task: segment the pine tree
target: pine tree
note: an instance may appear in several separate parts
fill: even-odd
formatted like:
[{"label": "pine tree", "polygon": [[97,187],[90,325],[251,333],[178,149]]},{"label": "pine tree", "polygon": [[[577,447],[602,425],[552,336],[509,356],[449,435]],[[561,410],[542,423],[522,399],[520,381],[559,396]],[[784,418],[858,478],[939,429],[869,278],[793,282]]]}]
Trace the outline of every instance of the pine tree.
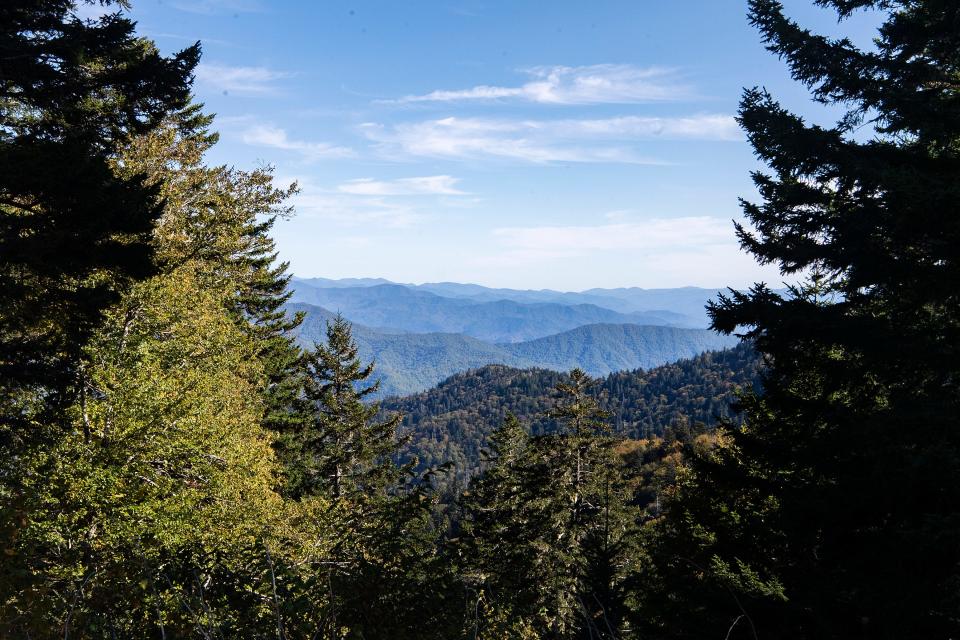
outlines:
[{"label": "pine tree", "polygon": [[325,516],[334,535],[329,553],[317,563],[312,598],[315,608],[324,612],[319,628],[324,637],[339,637],[348,631],[353,637],[393,639],[449,638],[450,626],[448,598],[452,574],[439,553],[437,534],[431,522],[431,499],[428,480],[413,481],[410,464],[400,467],[394,462],[400,443],[397,433],[401,415],[382,416],[379,403],[366,401],[378,390],[373,363],[362,364],[349,322],[340,316],[327,325],[326,344],[316,344],[304,357],[307,373],[304,395],[311,414],[297,429],[281,432],[279,451],[287,473],[286,494],[303,502],[317,495],[332,503]]},{"label": "pine tree", "polygon": [[364,364],[360,361],[349,323],[339,314],[327,327],[325,344],[316,344],[305,356],[307,375],[305,396],[313,415],[300,431],[286,434],[283,442],[284,454],[290,473],[288,492],[295,497],[318,493],[329,495],[335,499],[382,493],[391,482],[396,480],[391,456],[397,449],[397,428],[401,418],[398,414],[379,420],[379,404],[364,401],[380,387],[378,382],[368,382],[374,371],[373,363]]},{"label": "pine tree", "polygon": [[783,296],[762,284],[721,298],[710,308],[714,327],[727,333],[743,328],[769,363],[762,394],[744,397],[745,427],[724,432],[716,449],[695,459],[670,504],[655,551],[664,597],[652,597],[646,614],[666,637],[692,637],[726,632],[729,638],[948,638],[960,628],[960,387],[960,299],[958,295],[960,219],[960,5],[950,0],[822,0],[818,4],[835,9],[842,20],[858,9],[878,9],[885,19],[872,50],[813,34],[786,17],[779,1],[751,0],[750,15],[771,50],[787,62],[794,78],[807,86],[816,101],[846,110],[833,128],[808,124],[761,89],[745,91],[739,118],[757,155],[771,170],[753,175],[764,202],[742,204],[752,229],[737,227],[742,246],[759,260],[805,279]]},{"label": "pine tree", "polygon": [[625,605],[622,581],[633,568],[625,550],[636,514],[629,505],[606,420],[608,415],[589,392],[595,382],[578,369],[556,388],[556,405],[549,415],[560,422],[559,433],[529,438],[515,419],[508,419],[494,437],[491,466],[464,497],[463,552],[468,582],[492,617],[475,623],[476,628],[500,628],[504,616],[514,628],[531,630],[541,637],[574,638],[618,638],[624,628]]},{"label": "pine tree", "polygon": [[9,0],[0,7],[0,195],[0,401],[6,438],[21,438],[37,411],[50,410],[40,421],[63,421],[65,409],[81,387],[76,380],[82,346],[99,322],[103,311],[132,279],[142,279],[154,272],[149,234],[161,211],[154,192],[139,176],[119,177],[109,163],[126,140],[154,129],[164,117],[187,103],[192,73],[199,56],[198,44],[168,58],[161,57],[152,44],[133,35],[134,23],[118,12],[90,22],[75,18],[70,0]]},{"label": "pine tree", "polygon": [[472,593],[467,606],[479,611],[482,604],[486,615],[467,616],[472,637],[486,638],[503,622],[515,627],[529,626],[533,603],[529,597],[533,558],[530,552],[533,542],[531,530],[524,526],[523,512],[526,500],[524,468],[528,461],[530,437],[512,413],[491,436],[489,450],[483,453],[485,470],[461,496],[462,511],[457,551],[463,562],[462,576]]}]

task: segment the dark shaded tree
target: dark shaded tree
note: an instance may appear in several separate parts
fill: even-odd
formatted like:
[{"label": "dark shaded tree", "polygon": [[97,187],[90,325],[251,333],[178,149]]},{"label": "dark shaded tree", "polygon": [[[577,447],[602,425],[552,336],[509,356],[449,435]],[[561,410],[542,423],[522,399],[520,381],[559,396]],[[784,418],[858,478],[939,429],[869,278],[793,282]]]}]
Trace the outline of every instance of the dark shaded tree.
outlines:
[{"label": "dark shaded tree", "polygon": [[131,279],[142,279],[155,272],[149,235],[162,210],[153,189],[144,184],[142,176],[119,177],[110,164],[123,143],[156,127],[164,117],[187,104],[192,73],[200,52],[197,44],[169,58],[161,57],[151,43],[135,36],[133,23],[117,11],[92,22],[74,16],[75,3],[68,0],[11,0],[0,5],[0,255],[0,392],[7,439],[23,434],[20,430],[37,410],[50,409],[61,418],[64,406],[76,398],[80,350],[101,318],[101,313]]},{"label": "dark shaded tree", "polygon": [[625,631],[625,576],[634,570],[627,548],[637,513],[629,504],[620,464],[614,453],[606,414],[588,392],[594,381],[576,369],[556,389],[556,404],[551,413],[561,426],[558,433],[530,437],[512,416],[494,435],[489,469],[464,496],[462,555],[467,583],[476,592],[477,603],[471,608],[488,612],[473,622],[474,633],[486,635],[509,629],[510,633],[549,638],[617,638]]},{"label": "dark shaded tree", "polygon": [[646,613],[662,638],[729,634],[729,638],[949,638],[960,629],[960,325],[958,240],[960,229],[960,3],[943,0],[904,1],[824,0],[816,3],[836,10],[841,19],[860,9],[881,11],[883,20],[873,49],[859,49],[848,40],[817,36],[786,17],[779,1],[751,0],[749,15],[770,49],[787,62],[794,78],[808,87],[816,101],[845,110],[835,127],[814,126],[792,113],[761,88],[744,93],[739,118],[757,155],[770,169],[753,175],[763,201],[742,203],[752,228],[737,226],[742,246],[760,261],[804,278],[784,296],[762,285],[721,297],[710,309],[715,328],[730,333],[742,327],[768,362],[763,394],[744,397],[745,427],[728,429],[714,449],[697,457],[670,504],[655,552],[661,581]]},{"label": "dark shaded tree", "polygon": [[397,479],[391,472],[397,470],[391,458],[398,445],[397,428],[402,417],[397,413],[381,418],[379,403],[368,403],[363,400],[377,391],[378,382],[367,382],[375,371],[372,363],[364,364],[360,361],[349,323],[338,315],[328,326],[326,344],[317,344],[304,356],[307,373],[304,395],[310,411],[308,421],[298,431],[285,433],[281,442],[282,456],[286,459],[290,477],[288,490],[294,497],[314,493],[328,494],[336,499],[383,492],[389,484]]}]

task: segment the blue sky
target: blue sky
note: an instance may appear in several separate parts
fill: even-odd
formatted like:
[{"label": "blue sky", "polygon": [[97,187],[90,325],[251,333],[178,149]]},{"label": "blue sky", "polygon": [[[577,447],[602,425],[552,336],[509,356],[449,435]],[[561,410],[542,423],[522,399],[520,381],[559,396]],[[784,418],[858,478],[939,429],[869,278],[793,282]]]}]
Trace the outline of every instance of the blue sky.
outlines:
[{"label": "blue sky", "polygon": [[[758,165],[732,118],[743,86],[765,85],[787,105],[812,119],[830,121],[789,78],[783,64],[764,50],[758,34],[747,24],[745,0],[472,1],[134,0],[133,14],[141,31],[168,53],[199,39],[205,48],[195,87],[196,96],[216,115],[221,141],[209,160],[249,168],[270,163],[281,182],[299,181],[295,218],[278,223],[275,235],[281,253],[297,275],[335,277],[380,276],[403,282],[454,280],[509,287],[578,290],[591,287],[745,286],[754,281],[782,282],[775,270],[761,268],[738,250],[730,220],[739,217],[738,196],[754,196],[748,173]],[[869,42],[875,16],[861,16],[839,26],[831,13],[797,0],[784,3],[792,16],[819,32],[852,34],[858,42]]]}]

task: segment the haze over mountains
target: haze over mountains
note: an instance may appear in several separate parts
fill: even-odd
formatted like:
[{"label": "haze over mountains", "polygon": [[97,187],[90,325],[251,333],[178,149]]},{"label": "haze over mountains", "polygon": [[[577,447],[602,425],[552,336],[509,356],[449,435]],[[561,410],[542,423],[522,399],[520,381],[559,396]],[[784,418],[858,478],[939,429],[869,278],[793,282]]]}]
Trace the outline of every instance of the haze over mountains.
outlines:
[{"label": "haze over mountains", "polygon": [[[660,324],[705,328],[709,325],[704,305],[717,295],[718,289],[690,287],[658,289],[626,288],[602,289],[596,288],[581,292],[563,292],[551,290],[524,290],[484,287],[480,285],[444,282],[415,285],[395,283],[381,278],[355,278],[336,280],[321,278],[294,278],[291,284],[294,294],[292,301],[322,305],[331,304],[343,305],[339,310],[347,315],[349,306],[362,304],[365,311],[373,312],[374,302],[400,304],[412,299],[449,309],[471,308],[476,312],[478,303],[512,302],[526,304],[542,303],[563,306],[586,306],[582,313],[597,312],[593,307],[628,315],[618,318],[608,315],[604,321],[625,321],[637,323]],[[389,323],[382,325],[376,322],[360,321],[373,326],[397,326]],[[421,294],[432,294],[432,298]],[[445,331],[454,330],[448,326]]]},{"label": "haze over mountains", "polygon": [[295,279],[289,310],[307,314],[298,334],[305,344],[323,339],[326,323],[338,312],[353,323],[361,358],[376,361],[382,396],[420,392],[459,372],[492,364],[566,371],[578,366],[596,377],[622,370],[651,367],[737,344],[737,339],[705,330],[705,313],[700,309],[715,291],[695,288],[653,290],[615,289],[578,293],[490,289],[478,285],[451,283],[402,285],[379,279]]}]

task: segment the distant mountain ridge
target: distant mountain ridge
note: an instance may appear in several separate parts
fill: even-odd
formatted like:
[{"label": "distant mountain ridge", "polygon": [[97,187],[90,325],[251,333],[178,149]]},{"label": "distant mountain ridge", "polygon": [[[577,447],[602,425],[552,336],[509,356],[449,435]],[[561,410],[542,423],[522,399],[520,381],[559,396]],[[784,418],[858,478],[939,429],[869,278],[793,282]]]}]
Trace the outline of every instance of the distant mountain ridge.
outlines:
[{"label": "distant mountain ridge", "polygon": [[[663,317],[667,324],[705,328],[709,322],[704,307],[709,300],[715,298],[720,289],[689,287],[654,289],[645,289],[636,287],[606,289],[596,288],[580,292],[565,292],[546,289],[536,290],[524,290],[504,288],[491,288],[476,284],[448,282],[426,283],[420,285],[397,283],[381,278],[354,278],[337,280],[324,278],[294,278],[293,285],[299,295],[304,289],[365,288],[382,285],[397,285],[412,291],[426,292],[445,298],[484,302],[507,300],[522,303],[552,303],[566,305],[589,304],[621,313],[677,314]],[[318,303],[314,300],[297,298],[295,301]]]},{"label": "distant mountain ridge", "polygon": [[[375,361],[383,396],[406,394],[423,390],[458,372],[494,364],[523,368],[537,368],[565,371],[579,366],[592,375],[600,376],[622,369],[647,368],[698,355],[704,351],[721,349],[735,345],[736,339],[706,330],[675,327],[602,323],[585,325],[549,336],[519,343],[490,343],[462,334],[437,332],[421,333],[398,333],[376,329],[354,322],[354,334],[362,359]],[[287,304],[290,312],[305,312],[306,318],[299,330],[299,338],[304,345],[323,340],[326,323],[336,314],[323,307],[299,302]]]},{"label": "distant mountain ridge", "polygon": [[685,316],[667,311],[622,313],[591,304],[565,304],[545,302],[521,302],[506,299],[487,301],[445,297],[426,291],[393,284],[379,284],[370,286],[317,288],[296,283],[291,301],[311,304],[342,313],[350,321],[372,327],[381,327],[419,333],[458,333],[489,342],[502,343],[523,341],[547,336],[588,324],[606,323],[681,326],[689,324]]}]

